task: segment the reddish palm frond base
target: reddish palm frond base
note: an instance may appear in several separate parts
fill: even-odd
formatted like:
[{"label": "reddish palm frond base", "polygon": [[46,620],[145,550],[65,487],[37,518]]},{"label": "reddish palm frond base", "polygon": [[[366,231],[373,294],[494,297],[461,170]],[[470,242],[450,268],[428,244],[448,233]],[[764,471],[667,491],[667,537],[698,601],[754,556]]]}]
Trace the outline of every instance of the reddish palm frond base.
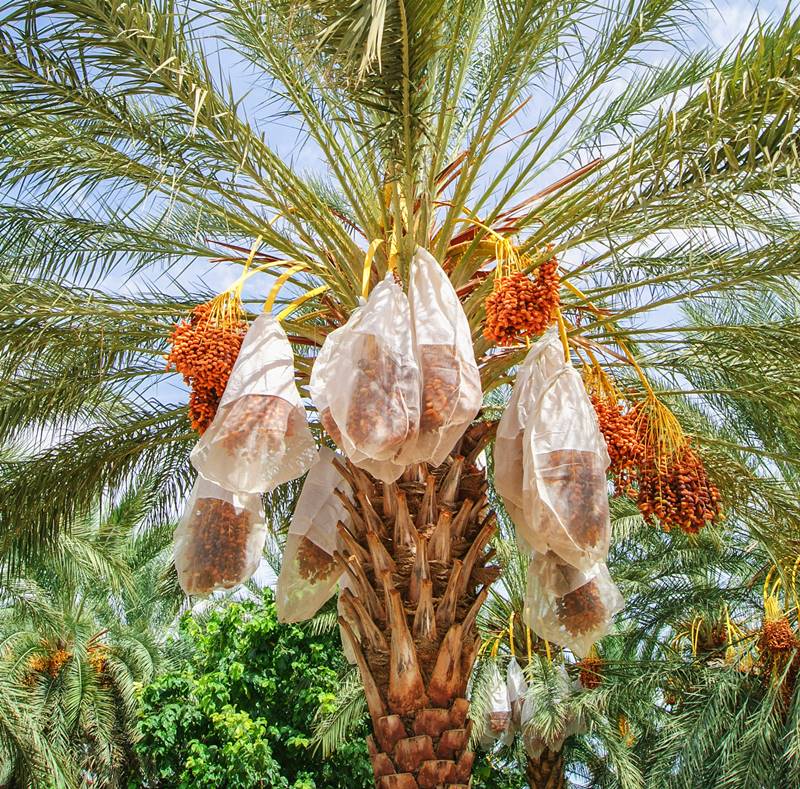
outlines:
[{"label": "reddish palm frond base", "polygon": [[409,467],[399,481],[387,486],[350,464],[340,467],[353,489],[355,505],[342,497],[351,517],[351,527],[338,524],[341,550],[337,555],[350,586],[340,596],[340,620],[345,647],[351,649],[360,671],[374,728],[368,744],[379,789],[460,788],[469,785],[474,755],[468,750],[470,731],[466,687],[480,643],[476,625],[477,614],[500,570],[489,564],[494,553],[488,547],[496,529],[495,515],[488,511],[486,474],[474,463],[488,440],[492,426],[479,422],[470,428],[445,463],[433,470],[424,464]]}]

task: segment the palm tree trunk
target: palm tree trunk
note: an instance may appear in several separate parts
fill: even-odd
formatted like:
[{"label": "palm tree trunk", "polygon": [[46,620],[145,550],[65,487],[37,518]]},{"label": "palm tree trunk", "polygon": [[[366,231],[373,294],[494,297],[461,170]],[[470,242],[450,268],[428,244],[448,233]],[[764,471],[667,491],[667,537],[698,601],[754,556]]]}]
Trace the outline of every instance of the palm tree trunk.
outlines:
[{"label": "palm tree trunk", "polygon": [[353,487],[355,505],[349,504],[352,526],[339,525],[341,551],[336,557],[347,572],[347,583],[339,601],[344,644],[352,650],[361,672],[373,726],[369,746],[377,787],[384,789],[466,788],[470,782],[474,755],[468,750],[470,730],[466,686],[479,646],[475,616],[500,570],[488,565],[493,552],[486,549],[496,529],[494,514],[488,511],[486,474],[474,464],[490,435],[490,426],[478,422],[466,434],[446,462],[434,470],[422,465],[409,467],[399,481],[387,486],[352,465],[341,469]]},{"label": "palm tree trunk", "polygon": [[563,789],[566,785],[564,770],[564,761],[561,751],[552,751],[546,748],[539,757],[535,759],[528,756],[527,763],[527,777],[530,789]]}]

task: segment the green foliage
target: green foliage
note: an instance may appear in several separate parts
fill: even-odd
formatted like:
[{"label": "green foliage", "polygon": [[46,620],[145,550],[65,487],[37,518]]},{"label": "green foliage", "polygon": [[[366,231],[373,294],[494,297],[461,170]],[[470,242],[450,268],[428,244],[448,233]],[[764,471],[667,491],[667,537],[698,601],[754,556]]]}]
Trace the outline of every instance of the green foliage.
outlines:
[{"label": "green foliage", "polygon": [[473,771],[473,780],[472,785],[473,789],[528,789],[528,783],[523,772],[518,764],[513,761],[506,763],[492,754],[480,753],[476,759],[476,764]]},{"label": "green foliage", "polygon": [[14,579],[0,593],[0,780],[21,786],[78,787],[81,774],[92,775],[98,787],[124,786],[137,767],[133,752],[138,687],[150,681],[170,661],[164,642],[164,629],[175,616],[182,598],[170,576],[170,525],[140,535],[138,530],[150,491],[145,482],[110,507],[108,502],[74,524],[69,534],[62,533],[54,545],[34,560],[15,564]]},{"label": "green foliage", "polygon": [[319,709],[324,713],[332,705],[344,666],[338,639],[333,633],[313,635],[304,627],[279,624],[269,593],[261,606],[251,602],[231,603],[201,616],[187,616],[182,620],[180,638],[190,643],[192,656],[178,672],[160,677],[143,691],[138,750],[149,786],[270,786],[297,789],[343,789],[372,786],[372,775],[364,741],[367,731],[363,721],[348,745],[327,761],[310,749],[312,724]]},{"label": "green foliage", "polygon": [[142,738],[139,748],[147,775],[147,783],[154,786],[205,787],[228,786],[243,789],[250,786],[288,786],[272,753],[266,734],[266,725],[259,719],[253,720],[248,713],[235,710],[230,704],[213,705],[218,699],[210,683],[202,683],[201,697],[192,695],[196,688],[190,676],[174,674],[160,678],[145,690],[142,697],[143,712],[139,727]]}]

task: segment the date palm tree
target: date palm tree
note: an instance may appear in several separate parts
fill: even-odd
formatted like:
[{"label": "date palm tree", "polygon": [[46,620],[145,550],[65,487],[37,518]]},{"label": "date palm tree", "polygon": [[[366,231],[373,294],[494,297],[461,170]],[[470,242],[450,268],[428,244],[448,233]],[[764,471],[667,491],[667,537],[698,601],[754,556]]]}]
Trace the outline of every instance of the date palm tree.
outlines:
[{"label": "date palm tree", "polygon": [[171,523],[139,533],[138,528],[149,497],[147,484],[126,491],[115,504],[110,502],[75,521],[69,533],[62,532],[54,544],[16,567],[13,578],[0,595],[0,681],[9,694],[3,699],[16,713],[0,727],[0,762],[4,786],[78,786],[86,780],[97,786],[122,786],[137,771],[133,750],[138,702],[137,689],[169,665],[165,642],[168,625],[174,621],[184,599],[170,566]]},{"label": "date palm tree", "polygon": [[[609,365],[625,367],[622,345],[631,351],[682,343],[669,324],[670,306],[727,292],[743,295],[800,270],[796,201],[800,20],[791,15],[757,26],[726,53],[693,52],[683,34],[693,21],[686,3],[673,0],[632,0],[604,6],[581,2],[418,0],[382,3],[154,0],[10,0],[0,15],[0,178],[3,184],[0,298],[4,390],[0,394],[0,436],[22,449],[3,460],[0,538],[11,568],[76,521],[100,492],[118,489],[136,472],[155,478],[153,513],[171,513],[186,492],[192,435],[182,404],[161,379],[169,327],[191,306],[213,294],[145,292],[147,277],[221,259],[244,266],[252,244],[265,295],[277,274],[289,278],[288,302],[309,293],[307,307],[282,321],[297,349],[298,383],[306,387],[316,348],[357,306],[368,255],[374,284],[396,259],[401,281],[417,244],[429,249],[448,273],[470,321],[485,394],[510,380],[526,349],[497,353],[480,334],[498,237],[513,238],[533,269],[555,255],[563,267],[563,303],[573,347],[604,347]],[[411,468],[393,489],[353,469],[354,521],[369,524],[381,542],[357,547],[364,651],[352,639],[374,727],[370,746],[380,787],[467,786],[471,770],[466,685],[479,645],[476,616],[497,574],[489,544],[496,531],[480,456],[492,435],[491,420],[479,419],[438,469]],[[731,507],[747,507],[764,487],[744,473],[750,449],[746,441],[704,442],[701,422],[695,438]],[[397,528],[430,529],[443,511],[457,525],[429,559],[431,580],[419,618],[415,578],[426,572],[425,557],[405,555],[393,538]],[[292,160],[305,152],[320,165],[307,175]],[[787,552],[791,534],[767,534],[775,551]],[[285,126],[297,134],[291,151],[277,139]]]}]

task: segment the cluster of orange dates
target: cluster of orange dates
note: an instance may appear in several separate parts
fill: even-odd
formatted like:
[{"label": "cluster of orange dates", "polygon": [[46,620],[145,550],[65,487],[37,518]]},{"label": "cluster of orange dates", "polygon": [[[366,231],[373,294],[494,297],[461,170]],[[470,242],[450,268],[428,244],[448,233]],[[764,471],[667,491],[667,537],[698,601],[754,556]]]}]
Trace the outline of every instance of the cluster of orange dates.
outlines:
[{"label": "cluster of orange dates", "polygon": [[720,519],[722,515],[721,497],[717,487],[709,480],[704,464],[687,439],[672,452],[659,452],[646,440],[649,433],[648,415],[640,403],[628,409],[614,396],[594,394],[592,398],[600,427],[606,441],[611,461],[609,470],[614,480],[617,494],[624,494],[636,499],[639,509],[647,522],[658,520],[666,531],[677,527],[688,533],[697,533],[705,526]]},{"label": "cluster of orange dates", "polygon": [[800,642],[785,614],[775,618],[766,617],[763,622],[758,644],[760,654],[759,667],[763,680],[767,682],[779,680],[779,687],[781,698],[788,709],[792,701],[800,667]]},{"label": "cluster of orange dates", "polygon": [[98,674],[104,673],[108,666],[109,651],[103,644],[93,644],[87,648],[88,661],[93,670]]},{"label": "cluster of orange dates", "polygon": [[42,674],[46,673],[53,679],[57,678],[63,667],[72,656],[72,653],[62,647],[54,648],[44,640],[41,645],[48,652],[45,654],[34,654],[28,661],[28,685],[33,681],[32,674],[37,673]]},{"label": "cluster of orange dates", "polygon": [[647,454],[638,474],[638,488],[637,503],[646,521],[651,522],[655,517],[668,532],[675,525],[687,533],[695,534],[708,524],[718,520],[722,514],[721,498],[718,489],[710,482],[703,462],[688,443],[669,457],[658,457],[652,452]]},{"label": "cluster of orange dates", "polygon": [[236,318],[229,320],[220,320],[215,317],[212,303],[203,303],[193,309],[189,320],[176,324],[170,337],[171,349],[167,357],[167,369],[174,369],[181,373],[186,383],[190,386],[189,413],[193,429],[202,434],[212,422],[239,351],[247,328],[246,321]]},{"label": "cluster of orange dates", "polygon": [[560,302],[558,262],[553,258],[540,265],[534,278],[518,271],[506,276],[495,277],[493,291],[485,301],[486,319],[483,333],[485,338],[501,346],[515,345],[540,334],[553,322]]},{"label": "cluster of orange dates", "polygon": [[595,654],[590,654],[582,660],[578,662],[579,674],[579,680],[582,687],[588,690],[594,690],[602,684],[602,670],[603,662],[601,658]]},{"label": "cluster of orange dates", "polygon": [[800,647],[800,643],[786,617],[781,617],[777,619],[764,621],[759,642],[759,649],[762,653],[773,654],[792,652]]},{"label": "cluster of orange dates", "polygon": [[635,495],[634,488],[639,460],[644,455],[644,447],[638,436],[630,412],[624,410],[618,398],[594,393],[591,398],[606,444],[611,463],[609,469],[613,478],[616,494]]},{"label": "cluster of orange dates", "polygon": [[[73,653],[62,646],[54,646],[49,642],[45,640],[41,642],[41,647],[44,651],[33,655],[27,660],[26,673],[23,679],[24,684],[30,687],[36,684],[36,675],[47,674],[52,679],[57,679],[65,664],[73,657]],[[107,647],[101,644],[92,644],[87,649],[88,662],[96,674],[102,674],[106,671],[109,653]]]}]

